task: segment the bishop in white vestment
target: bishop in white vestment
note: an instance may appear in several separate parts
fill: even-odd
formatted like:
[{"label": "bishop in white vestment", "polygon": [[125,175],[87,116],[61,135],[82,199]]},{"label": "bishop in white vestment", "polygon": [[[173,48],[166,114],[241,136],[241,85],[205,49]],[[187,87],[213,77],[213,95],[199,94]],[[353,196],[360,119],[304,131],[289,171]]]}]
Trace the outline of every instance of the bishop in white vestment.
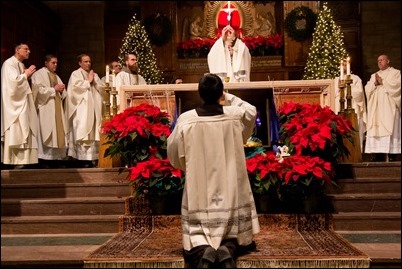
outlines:
[{"label": "bishop in white vestment", "polygon": [[228,76],[230,82],[250,82],[251,59],[251,55],[246,45],[237,37],[234,29],[229,25],[222,29],[222,36],[216,40],[208,55],[208,64],[209,72],[218,75],[224,81]]}]

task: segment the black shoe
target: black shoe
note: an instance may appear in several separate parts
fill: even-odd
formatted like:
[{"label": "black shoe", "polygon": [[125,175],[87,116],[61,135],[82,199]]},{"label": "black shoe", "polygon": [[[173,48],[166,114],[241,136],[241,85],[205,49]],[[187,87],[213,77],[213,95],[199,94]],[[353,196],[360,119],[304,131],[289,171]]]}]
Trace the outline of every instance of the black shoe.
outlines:
[{"label": "black shoe", "polygon": [[220,246],[217,251],[218,260],[220,265],[220,268],[237,268],[234,260],[227,247],[225,246]]},{"label": "black shoe", "polygon": [[200,261],[197,267],[198,268],[213,268],[217,257],[217,252],[214,248],[210,247],[207,247],[205,250],[201,260]]}]

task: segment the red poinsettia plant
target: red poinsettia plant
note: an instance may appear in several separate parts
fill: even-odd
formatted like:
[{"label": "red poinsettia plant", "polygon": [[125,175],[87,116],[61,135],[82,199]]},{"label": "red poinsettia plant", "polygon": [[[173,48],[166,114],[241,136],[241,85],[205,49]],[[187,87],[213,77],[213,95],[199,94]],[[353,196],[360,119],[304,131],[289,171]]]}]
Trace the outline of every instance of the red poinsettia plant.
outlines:
[{"label": "red poinsettia plant", "polygon": [[194,39],[191,39],[182,41],[178,43],[176,48],[179,58],[204,57],[206,57],[214,43],[215,43],[216,39],[210,38],[198,38]]},{"label": "red poinsettia plant", "polygon": [[340,157],[348,156],[350,153],[343,141],[346,139],[353,143],[353,135],[355,135],[355,131],[350,120],[343,116],[335,114],[327,105],[323,107],[318,104],[311,104],[287,102],[278,108],[278,113],[280,128],[279,132],[281,142],[289,147],[291,154],[302,155],[317,156],[327,161],[336,163]]},{"label": "red poinsettia plant", "polygon": [[167,112],[161,111],[159,107],[144,103],[137,106],[129,107],[122,112],[113,116],[110,121],[103,123],[102,133],[105,134],[108,141],[104,144],[109,145],[105,152],[105,157],[110,156],[119,156],[126,168],[120,171],[129,171],[128,178],[130,185],[134,185],[134,191],[133,195],[147,194],[148,195],[161,195],[164,193],[175,192],[183,188],[184,178],[179,170],[172,167],[167,157],[167,139],[171,132],[170,127],[171,123],[170,116]]},{"label": "red poinsettia plant", "polygon": [[168,159],[161,159],[154,156],[151,156],[148,160],[139,162],[134,166],[128,168],[129,172],[128,178],[131,184],[134,188],[133,196],[149,195],[158,196],[162,196],[173,193],[176,193],[182,190],[184,186],[184,178],[181,170],[172,167]]},{"label": "red poinsettia plant", "polygon": [[282,169],[283,171],[282,163],[277,160],[279,160],[273,151],[269,151],[256,154],[251,157],[246,159],[246,165],[249,176],[250,181],[253,192],[259,194],[266,193],[280,184],[280,180],[282,179]]},{"label": "red poinsettia plant", "polygon": [[[266,55],[274,55],[283,48],[284,43],[282,35],[277,33],[266,37],[260,36],[253,37],[251,36],[245,36],[241,38],[241,39],[249,49],[254,56],[259,56],[259,50],[266,51]],[[200,38],[185,40],[178,43],[176,48],[179,58],[202,57],[206,57],[211,48],[220,36],[219,32],[217,38]]]},{"label": "red poinsettia plant", "polygon": [[285,158],[281,158],[272,151],[262,153],[257,154],[252,157],[247,159],[246,163],[253,192],[259,194],[268,192],[272,188],[278,192],[280,188],[288,186],[297,187],[300,192],[304,195],[312,191],[318,191],[314,188],[326,185],[333,185],[334,171],[332,163],[324,160],[319,157],[298,155],[293,155]]},{"label": "red poinsettia plant", "polygon": [[277,33],[276,34],[267,36],[268,37],[259,36],[259,35],[255,37],[250,36],[246,36],[242,38],[243,41],[247,47],[251,50],[258,50],[259,48],[266,49],[272,48],[275,49],[281,49],[283,46],[283,36]]},{"label": "red poinsettia plant", "polygon": [[148,159],[152,154],[162,158],[167,155],[166,151],[167,145],[167,138],[170,134],[170,117],[168,113],[160,110],[157,106],[144,103],[137,106],[130,107],[112,117],[111,120],[103,123],[102,133],[106,135],[108,141],[104,144],[109,145],[105,152],[105,157],[119,155],[124,165],[129,166],[134,166],[138,162]]}]

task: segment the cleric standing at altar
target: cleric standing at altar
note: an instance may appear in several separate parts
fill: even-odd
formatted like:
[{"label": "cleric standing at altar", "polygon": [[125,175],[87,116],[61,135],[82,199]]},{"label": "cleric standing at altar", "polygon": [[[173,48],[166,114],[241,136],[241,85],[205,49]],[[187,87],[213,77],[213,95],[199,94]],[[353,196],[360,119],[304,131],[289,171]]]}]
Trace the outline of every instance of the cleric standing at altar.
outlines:
[{"label": "cleric standing at altar", "polygon": [[[249,50],[243,41],[240,40],[236,31],[229,24],[222,29],[222,35],[216,41],[212,47],[208,55],[208,64],[209,72],[217,75],[226,82],[250,82],[251,56]],[[229,81],[224,79],[229,78]]]}]

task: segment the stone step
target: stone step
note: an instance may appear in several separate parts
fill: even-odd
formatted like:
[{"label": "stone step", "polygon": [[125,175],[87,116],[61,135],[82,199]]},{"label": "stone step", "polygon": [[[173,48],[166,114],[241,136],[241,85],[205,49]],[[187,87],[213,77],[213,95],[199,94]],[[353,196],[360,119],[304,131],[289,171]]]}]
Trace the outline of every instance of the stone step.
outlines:
[{"label": "stone step", "polygon": [[55,216],[78,215],[100,215],[121,214],[125,214],[125,198],[121,197],[83,197],[79,198],[66,198],[44,199],[2,199],[1,204],[1,216]]},{"label": "stone step", "polygon": [[95,233],[119,233],[119,223],[118,219],[120,215],[106,215],[61,216],[30,216],[8,217],[1,217],[1,234],[60,234]]},{"label": "stone step", "polygon": [[346,193],[344,194],[328,194],[331,200],[335,210],[335,212],[401,212],[401,193]]},{"label": "stone step", "polygon": [[127,178],[128,172],[123,172],[119,173],[120,168],[71,168],[67,169],[61,168],[63,169],[32,169],[10,170],[1,170],[1,184],[22,184],[55,183],[89,183],[112,182],[127,182]]},{"label": "stone step", "polygon": [[348,164],[344,163],[338,165],[336,172],[336,177],[339,179],[347,179],[372,178],[377,179],[396,178],[400,178],[401,172],[401,161],[397,162],[372,162],[350,163]]},{"label": "stone step", "polygon": [[[92,215],[70,216],[17,216],[19,217],[6,216],[1,218],[1,234],[53,234],[62,233],[66,234],[89,233],[117,233],[119,230],[119,218],[123,215]],[[347,231],[395,231],[400,230],[401,224],[401,212],[339,212],[333,214],[334,226],[334,230]]]},{"label": "stone step", "polygon": [[397,231],[401,229],[401,212],[339,212],[333,214],[334,225],[334,229],[338,231]]},{"label": "stone step", "polygon": [[98,183],[40,183],[32,184],[34,183],[14,184],[2,184],[1,193],[1,198],[57,198],[80,197],[125,197],[131,195],[130,187],[127,182],[102,182]]},{"label": "stone step", "polygon": [[401,179],[399,174],[397,177],[391,178],[361,178],[339,179],[336,181],[336,185],[326,186],[327,193],[332,193],[336,194],[341,193],[396,193],[401,192]]},{"label": "stone step", "polygon": [[[88,234],[56,234],[52,235],[46,234],[1,235],[2,249],[2,259],[1,263],[2,267],[15,268],[31,267],[40,268],[84,268],[84,264],[83,260],[108,240],[112,238],[115,234],[103,233],[92,233]],[[370,268],[401,268],[401,245],[399,239],[389,240],[390,237],[395,238],[399,235],[400,238],[400,231],[367,231],[345,232],[339,232],[339,234],[347,239],[353,246],[367,254],[370,258]]]}]

